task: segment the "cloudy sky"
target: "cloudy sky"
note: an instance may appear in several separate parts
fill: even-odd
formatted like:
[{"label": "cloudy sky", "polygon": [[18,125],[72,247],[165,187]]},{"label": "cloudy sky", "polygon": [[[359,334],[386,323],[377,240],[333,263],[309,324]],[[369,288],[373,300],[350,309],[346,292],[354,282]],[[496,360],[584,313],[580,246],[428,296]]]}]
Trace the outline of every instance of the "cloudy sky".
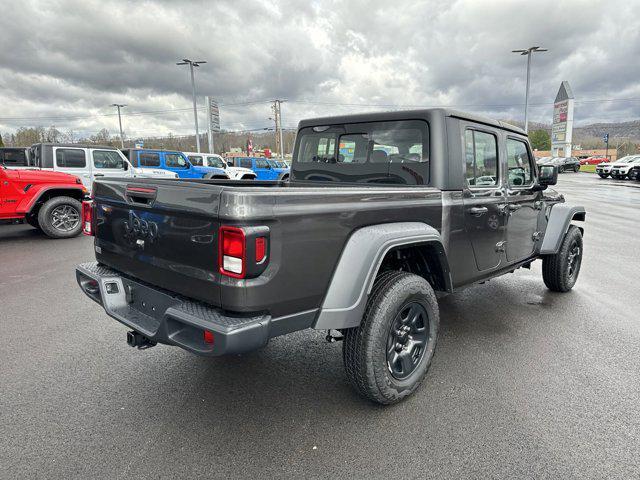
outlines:
[{"label": "cloudy sky", "polygon": [[451,106],[504,119],[522,120],[526,59],[510,51],[539,44],[550,51],[533,56],[530,120],[550,123],[554,97],[562,80],[569,80],[576,97],[575,115],[578,124],[639,119],[640,111],[640,1],[535,1],[273,0],[147,1],[97,0],[21,1],[3,7],[0,23],[0,133],[26,126],[52,126],[89,135],[103,128],[117,132],[114,102],[127,104],[124,126],[128,137],[192,133],[191,85],[187,67],[174,65],[182,58],[208,61],[195,72],[199,104],[208,93],[220,101],[223,128],[234,130],[256,129],[271,126],[269,99],[282,98],[284,127],[294,127],[300,118],[338,113],[425,106]]}]

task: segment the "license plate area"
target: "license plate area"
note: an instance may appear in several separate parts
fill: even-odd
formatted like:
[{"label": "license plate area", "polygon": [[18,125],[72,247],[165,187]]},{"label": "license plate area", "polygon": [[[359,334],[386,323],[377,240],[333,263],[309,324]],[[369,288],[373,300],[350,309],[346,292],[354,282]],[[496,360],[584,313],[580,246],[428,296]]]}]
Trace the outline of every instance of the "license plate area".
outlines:
[{"label": "license plate area", "polygon": [[121,318],[126,319],[126,323],[135,329],[150,337],[154,336],[157,332],[161,324],[167,309],[179,303],[175,298],[165,293],[124,278],[122,280],[123,295],[125,302],[119,306],[113,309],[113,312]]}]

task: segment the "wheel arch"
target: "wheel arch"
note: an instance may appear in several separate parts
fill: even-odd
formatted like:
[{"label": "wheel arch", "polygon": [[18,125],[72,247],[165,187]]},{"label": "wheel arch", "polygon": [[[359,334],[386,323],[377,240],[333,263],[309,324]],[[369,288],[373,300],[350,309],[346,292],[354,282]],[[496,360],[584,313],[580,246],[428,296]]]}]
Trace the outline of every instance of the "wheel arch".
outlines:
[{"label": "wheel arch", "polygon": [[414,266],[407,270],[425,277],[432,285],[435,290],[451,292],[452,286],[449,265],[441,236],[435,228],[420,222],[403,222],[374,225],[355,230],[348,240],[336,267],[314,326],[317,329],[333,329],[350,328],[359,325],[370,293],[377,275],[397,263]]},{"label": "wheel arch", "polygon": [[21,205],[21,210],[27,215],[37,215],[39,210],[42,205],[52,198],[60,196],[67,196],[75,199],[81,202],[85,195],[82,187],[74,188],[76,187],[60,187],[52,186],[43,188],[29,200],[25,201],[24,205]]},{"label": "wheel arch", "polygon": [[[586,222],[586,209],[582,206],[577,206],[560,203],[552,206],[547,223],[546,230],[540,250],[541,255],[556,254],[560,248],[563,239],[573,221]],[[582,234],[584,234],[584,226],[578,226]]]}]

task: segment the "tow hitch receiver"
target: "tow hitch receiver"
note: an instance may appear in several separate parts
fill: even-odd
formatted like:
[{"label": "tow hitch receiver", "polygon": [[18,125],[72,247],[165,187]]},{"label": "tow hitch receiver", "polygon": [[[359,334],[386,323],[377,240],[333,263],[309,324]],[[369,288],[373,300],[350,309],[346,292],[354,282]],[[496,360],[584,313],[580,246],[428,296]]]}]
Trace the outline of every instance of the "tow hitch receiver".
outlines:
[{"label": "tow hitch receiver", "polygon": [[132,347],[136,347],[141,350],[147,349],[152,347],[156,345],[156,342],[151,341],[150,339],[135,331],[128,331],[127,334],[127,341],[128,345]]}]

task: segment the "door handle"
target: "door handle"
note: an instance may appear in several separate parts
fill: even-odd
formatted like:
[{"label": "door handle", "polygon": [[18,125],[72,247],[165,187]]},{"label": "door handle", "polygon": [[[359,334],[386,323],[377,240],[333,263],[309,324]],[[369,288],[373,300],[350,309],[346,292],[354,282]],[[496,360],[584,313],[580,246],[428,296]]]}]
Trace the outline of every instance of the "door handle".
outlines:
[{"label": "door handle", "polygon": [[488,208],[486,207],[472,207],[468,209],[469,213],[474,216],[479,217],[488,212]]},{"label": "door handle", "polygon": [[93,177],[103,177],[104,175],[105,174],[98,173],[93,175],[95,176]]}]

